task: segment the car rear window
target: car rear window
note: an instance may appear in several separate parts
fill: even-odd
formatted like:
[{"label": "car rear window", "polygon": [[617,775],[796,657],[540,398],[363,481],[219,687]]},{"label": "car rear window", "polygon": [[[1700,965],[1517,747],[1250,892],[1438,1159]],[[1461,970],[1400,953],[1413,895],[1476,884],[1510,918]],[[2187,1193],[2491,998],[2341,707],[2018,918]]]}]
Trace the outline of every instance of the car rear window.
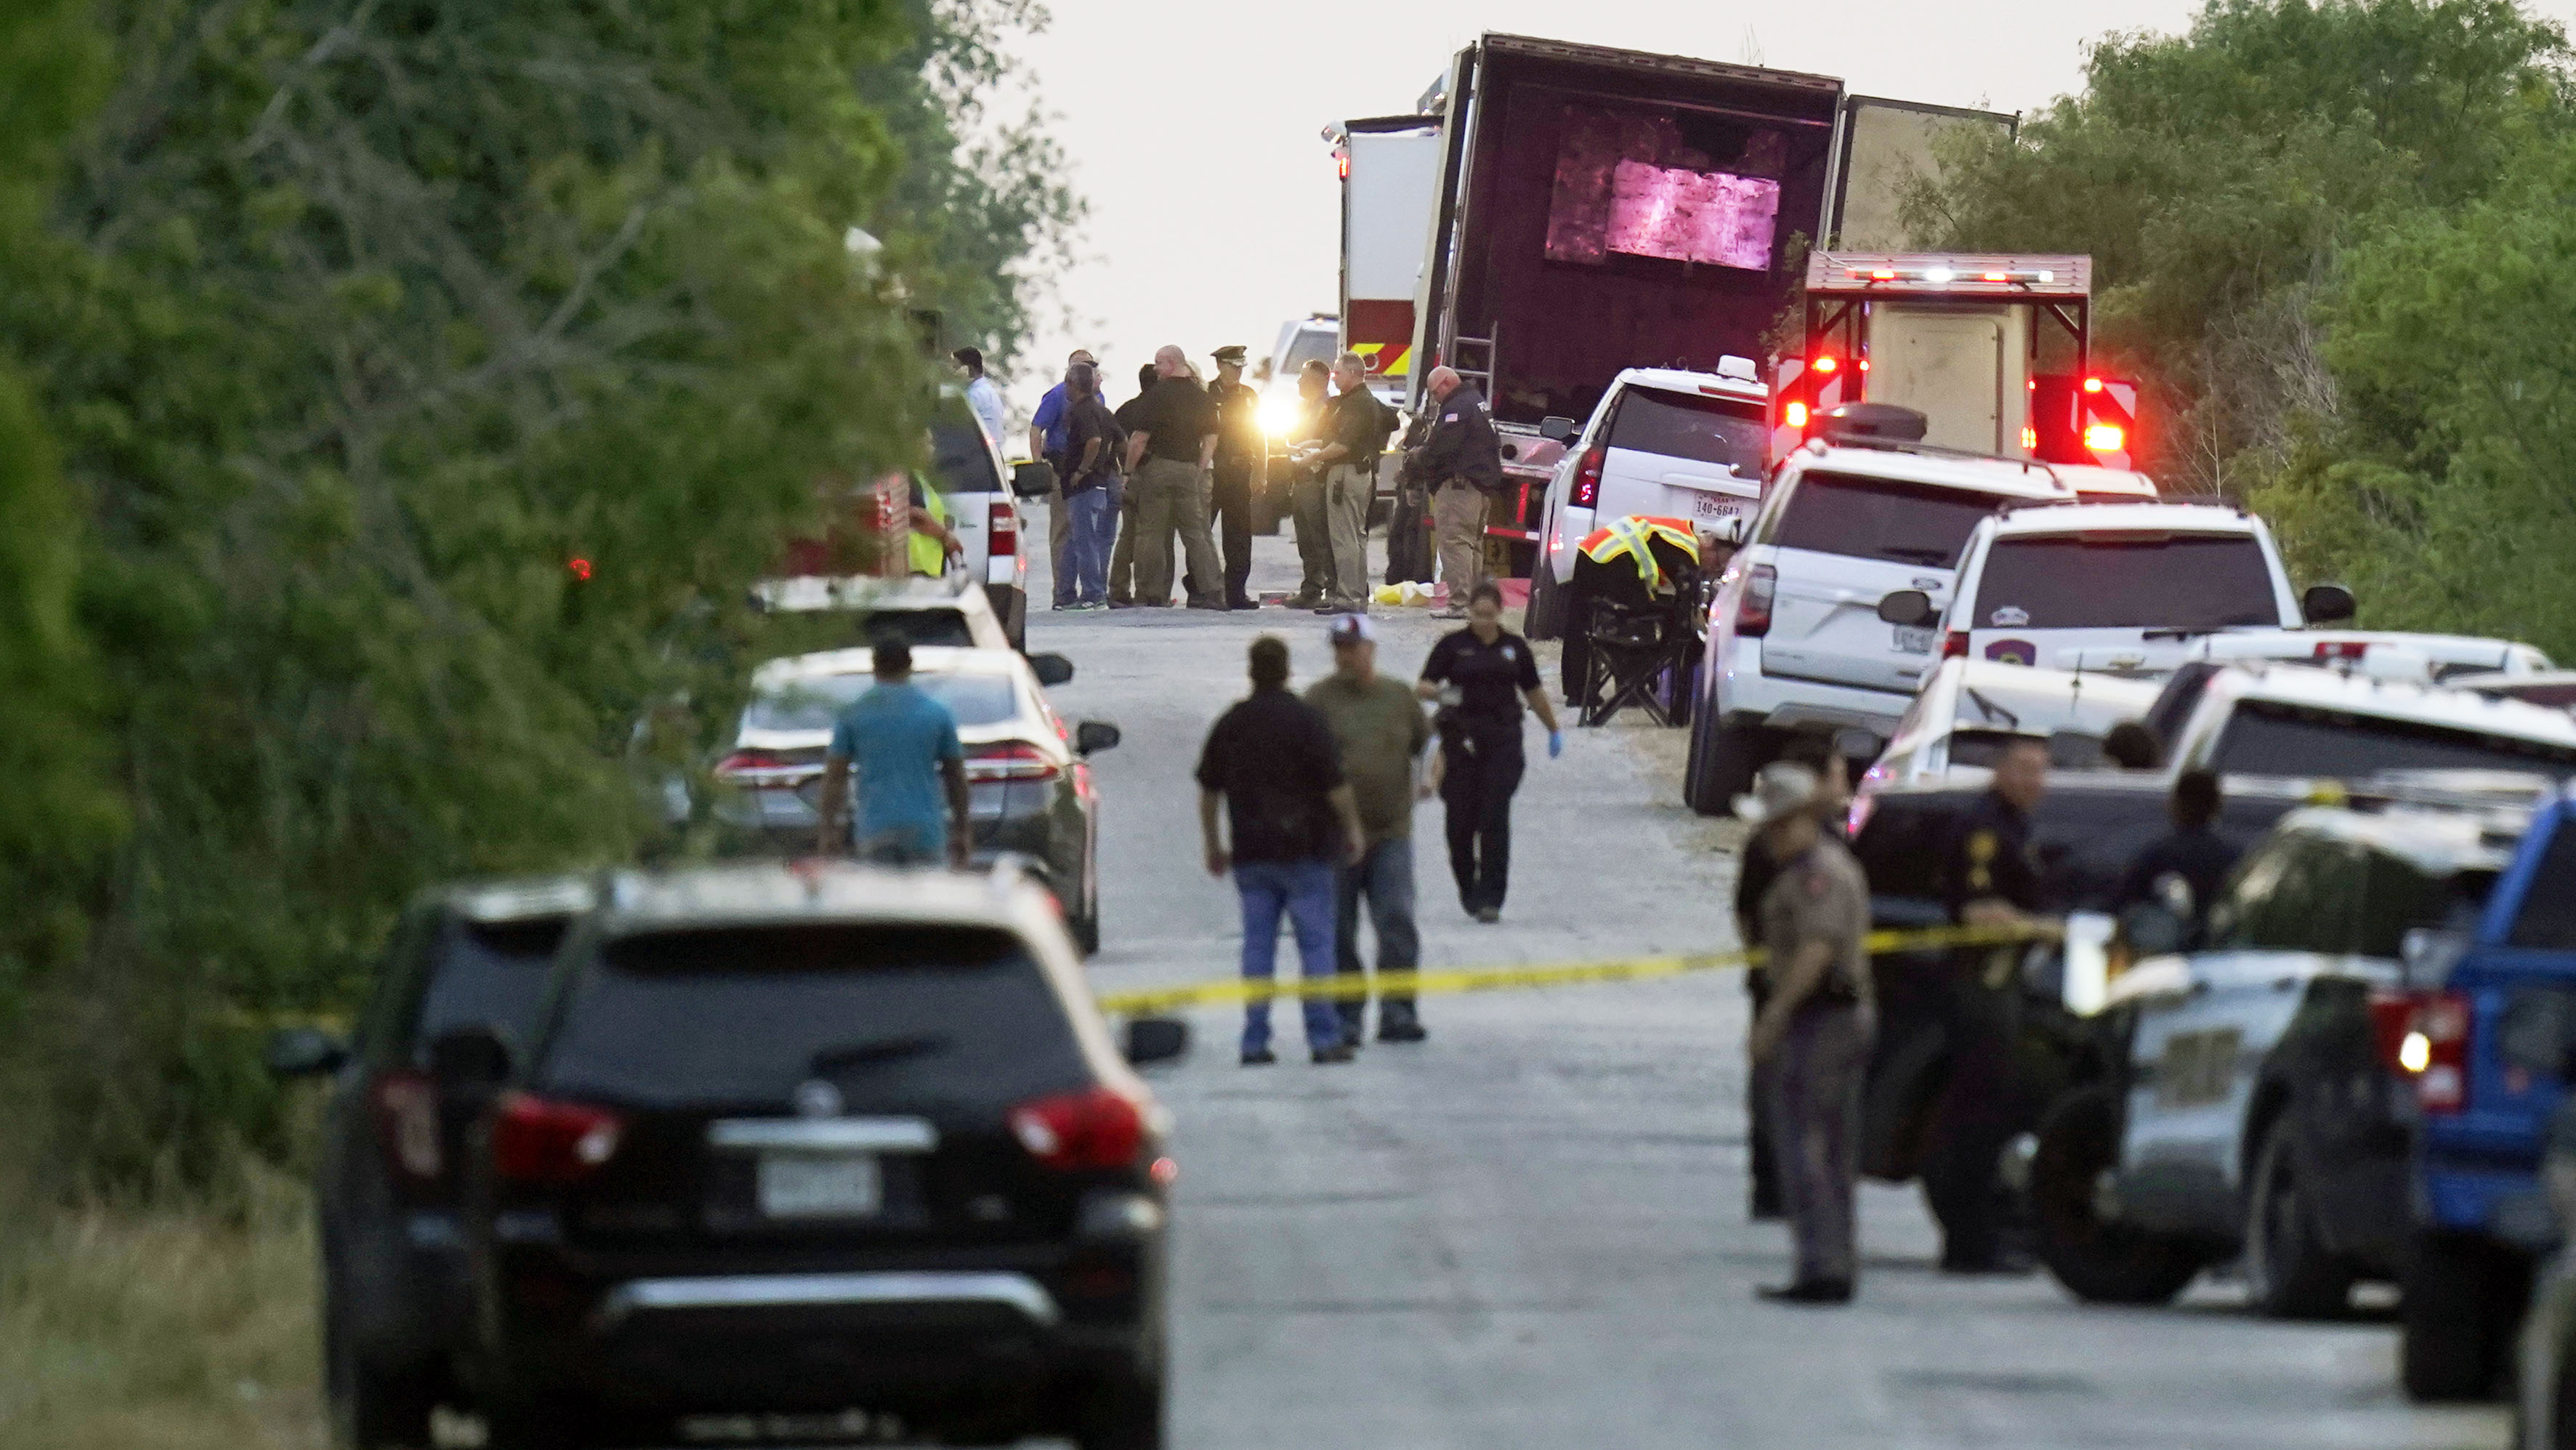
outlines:
[{"label": "car rear window", "polygon": [[1607,446],[1699,462],[1724,465],[1740,476],[1759,479],[1763,471],[1768,443],[1768,429],[1762,405],[1738,400],[1694,396],[1633,387],[1623,392],[1609,427]]},{"label": "car rear window", "polygon": [[1337,330],[1326,328],[1300,328],[1292,335],[1287,348],[1275,370],[1277,376],[1293,379],[1307,361],[1331,361],[1336,350],[1338,335]]},{"label": "car rear window", "polygon": [[468,1026],[493,1026],[522,1044],[528,1042],[555,952],[564,934],[568,918],[557,916],[498,922],[459,921],[449,926],[432,946],[428,977],[413,1034],[414,1042],[428,1043],[451,1031]]},{"label": "car rear window", "polygon": [[1983,493],[1825,472],[1803,473],[1774,525],[1770,542],[1782,547],[1857,557],[1884,559],[1941,568],[1952,568],[1978,522],[1994,512],[1998,499]]},{"label": "car rear window", "polygon": [[964,611],[953,607],[914,609],[883,609],[861,613],[856,620],[856,636],[871,644],[881,638],[896,638],[914,646],[974,648],[978,645]]},{"label": "car rear window", "polygon": [[1017,1101],[1083,1081],[1088,1072],[1063,1006],[1022,944],[1010,933],[980,928],[838,923],[722,927],[642,935],[610,941],[582,970],[545,1057],[545,1086],[642,1105],[709,1103],[754,1106],[782,1103],[805,1080],[829,1080],[854,1104]]},{"label": "car rear window", "polygon": [[[851,674],[800,679],[756,695],[744,713],[744,731],[829,731],[839,713],[876,684],[873,675]],[[988,726],[1008,721],[1017,714],[1018,704],[1011,680],[998,675],[916,674],[911,681],[950,709],[960,727]]]},{"label": "car rear window", "polygon": [[2553,830],[2506,940],[2512,946],[2545,950],[2576,950],[2576,822],[2563,815]]},{"label": "car rear window", "polygon": [[2221,735],[2212,766],[2221,772],[2361,779],[2386,771],[2443,770],[2524,770],[2562,779],[2576,772],[2576,749],[2413,722],[2265,701],[2240,700]]},{"label": "car rear window", "polygon": [[2107,537],[2018,537],[1997,539],[1987,557],[1968,624],[1973,628],[2165,627],[2203,629],[2240,625],[2280,625],[2281,618],[2268,563],[2259,542],[2250,535]]}]

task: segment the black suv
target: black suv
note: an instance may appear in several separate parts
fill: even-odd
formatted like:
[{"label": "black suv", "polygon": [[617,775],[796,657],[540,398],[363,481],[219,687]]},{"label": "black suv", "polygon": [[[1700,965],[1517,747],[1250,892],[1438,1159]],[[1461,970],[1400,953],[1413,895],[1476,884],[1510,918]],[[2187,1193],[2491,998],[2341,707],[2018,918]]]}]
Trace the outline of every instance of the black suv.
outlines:
[{"label": "black suv", "polygon": [[454,1358],[469,1339],[471,1297],[460,1217],[458,1155],[468,1107],[439,1093],[436,1075],[445,1045],[479,1039],[528,1040],[548,977],[548,967],[570,919],[592,903],[587,882],[553,879],[453,888],[418,902],[399,923],[353,1045],[310,1027],[281,1031],[269,1042],[270,1067],[284,1075],[338,1074],[326,1119],[316,1190],[326,1384],[336,1443],[351,1448],[427,1445],[432,1407],[454,1399]]},{"label": "black suv", "polygon": [[[1031,1434],[1068,1434],[1089,1450],[1163,1444],[1166,1184],[1162,1113],[1112,1041],[1081,979],[1077,955],[1044,891],[1009,874],[897,872],[839,863],[714,868],[617,878],[564,944],[531,1049],[451,1054],[452,1091],[489,1100],[475,1130],[469,1220],[479,1326],[474,1378],[496,1447],[666,1442],[673,1431],[801,1439],[930,1436],[952,1443],[1004,1443]],[[1145,1061],[1181,1051],[1181,1023],[1132,1024],[1126,1056]]]}]

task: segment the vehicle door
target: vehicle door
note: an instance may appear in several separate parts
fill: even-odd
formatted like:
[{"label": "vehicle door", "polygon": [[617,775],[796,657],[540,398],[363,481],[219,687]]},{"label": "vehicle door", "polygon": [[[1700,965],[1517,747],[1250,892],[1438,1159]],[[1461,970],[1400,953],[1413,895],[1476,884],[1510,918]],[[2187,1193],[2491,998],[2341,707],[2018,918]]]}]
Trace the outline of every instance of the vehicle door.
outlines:
[{"label": "vehicle door", "polygon": [[1602,477],[1596,522],[1632,515],[1651,515],[1710,525],[1749,515],[1760,498],[1766,443],[1765,405],[1711,387],[1697,394],[1633,385],[1621,390],[1603,438]]},{"label": "vehicle door", "polygon": [[1994,497],[1973,491],[1817,469],[1797,474],[1792,491],[1766,518],[1760,542],[1770,544],[1776,576],[1772,623],[1763,641],[1762,668],[1767,676],[1798,678],[1911,694],[1934,661],[1935,629],[1890,625],[1878,617],[1879,602],[1890,592],[1922,590],[1939,610],[1949,596],[1954,566],[1977,524],[1993,510]]},{"label": "vehicle door", "polygon": [[2221,630],[2282,628],[2285,622],[2268,555],[2252,533],[2171,533],[2126,529],[2056,534],[1998,533],[1967,576],[1949,626],[1968,631],[1970,656],[2061,669],[2132,674],[2166,673],[2190,658],[2196,639]]},{"label": "vehicle door", "polygon": [[962,569],[964,579],[983,585],[1024,584],[1025,561],[1019,548],[1022,520],[995,447],[960,401],[951,409],[944,399],[942,411],[931,427],[932,465],[927,481],[941,493],[950,515],[949,525],[963,549],[962,559],[951,562],[951,574]]},{"label": "vehicle door", "polygon": [[2243,1130],[2261,1066],[2300,1008],[2305,986],[2344,953],[2361,892],[2363,857],[2353,845],[2313,832],[2287,828],[2256,849],[2210,914],[2206,944],[2187,958],[2188,980],[2177,991],[2144,1000],[2133,1039],[2131,1084],[2121,1166],[2122,1199],[2140,1220],[2168,1231],[2234,1233],[2244,1159]]}]

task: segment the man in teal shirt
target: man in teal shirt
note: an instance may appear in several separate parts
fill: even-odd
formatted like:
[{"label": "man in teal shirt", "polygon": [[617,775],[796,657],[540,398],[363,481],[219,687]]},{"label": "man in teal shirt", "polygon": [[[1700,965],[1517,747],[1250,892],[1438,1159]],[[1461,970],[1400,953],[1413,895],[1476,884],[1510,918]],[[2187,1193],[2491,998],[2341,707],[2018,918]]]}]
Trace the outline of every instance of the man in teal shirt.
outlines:
[{"label": "man in teal shirt", "polygon": [[[971,843],[963,752],[953,714],[946,706],[911,682],[911,652],[907,643],[890,639],[874,646],[874,683],[837,717],[828,750],[819,815],[817,850],[836,855],[845,841],[861,858],[892,865],[967,864]],[[857,811],[845,837],[840,826],[854,766],[857,773]]]}]

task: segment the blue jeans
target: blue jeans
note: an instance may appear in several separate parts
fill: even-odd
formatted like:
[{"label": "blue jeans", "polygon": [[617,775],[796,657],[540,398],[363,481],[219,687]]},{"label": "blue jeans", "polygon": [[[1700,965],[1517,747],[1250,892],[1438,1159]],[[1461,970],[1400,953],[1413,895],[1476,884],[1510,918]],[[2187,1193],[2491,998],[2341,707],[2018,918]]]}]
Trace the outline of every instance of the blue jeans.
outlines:
[{"label": "blue jeans", "polygon": [[1071,537],[1067,547],[1065,564],[1069,575],[1069,587],[1058,590],[1081,602],[1100,603],[1107,598],[1107,570],[1116,524],[1116,500],[1109,486],[1095,485],[1071,496],[1066,502],[1071,511]]},{"label": "blue jeans", "polygon": [[[1335,867],[1327,860],[1286,862],[1238,862],[1233,869],[1243,914],[1242,972],[1246,979],[1268,982],[1274,979],[1279,921],[1284,910],[1297,942],[1303,981],[1327,983],[1334,975]],[[1331,1001],[1309,997],[1301,1004],[1309,1049],[1324,1051],[1342,1042],[1341,1018]],[[1264,996],[1247,1001],[1242,1047],[1246,1053],[1267,1049],[1271,1038],[1270,999]]]},{"label": "blue jeans", "polygon": [[[1415,886],[1411,839],[1397,838],[1372,844],[1358,864],[1339,868],[1336,949],[1338,972],[1353,977],[1364,970],[1359,948],[1360,915],[1363,902],[1376,939],[1381,1028],[1391,1022],[1410,1022],[1417,1016],[1412,988],[1419,955],[1419,938],[1414,918]],[[1366,1001],[1354,995],[1337,1003],[1346,1035],[1356,1039],[1361,1033]]]}]

